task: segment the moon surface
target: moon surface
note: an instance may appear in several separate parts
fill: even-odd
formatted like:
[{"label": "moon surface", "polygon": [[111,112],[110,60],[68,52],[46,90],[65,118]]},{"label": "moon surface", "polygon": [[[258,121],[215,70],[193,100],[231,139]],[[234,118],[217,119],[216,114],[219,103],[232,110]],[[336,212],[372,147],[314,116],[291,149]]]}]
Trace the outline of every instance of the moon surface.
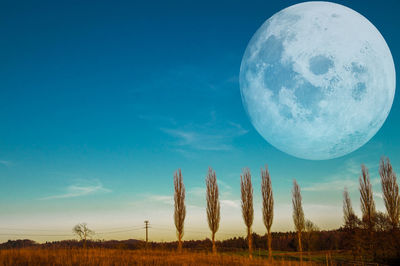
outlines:
[{"label": "moon surface", "polygon": [[306,2],[291,6],[273,15],[256,32],[249,43],[243,57],[240,70],[240,85],[243,104],[255,128],[268,142],[281,151],[303,159],[320,160],[335,158],[345,155],[361,147],[373,137],[381,127],[389,114],[395,94],[395,68],[390,50],[381,34],[365,17],[353,10],[344,6],[328,2]]}]

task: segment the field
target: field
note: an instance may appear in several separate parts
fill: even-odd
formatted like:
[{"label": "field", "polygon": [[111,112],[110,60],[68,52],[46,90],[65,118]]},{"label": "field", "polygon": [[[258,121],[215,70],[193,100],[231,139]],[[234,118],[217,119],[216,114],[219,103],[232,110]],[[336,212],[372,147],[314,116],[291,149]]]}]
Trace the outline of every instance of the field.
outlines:
[{"label": "field", "polygon": [[[278,258],[270,262],[266,258],[258,257],[255,253],[255,258],[251,260],[243,254],[225,254],[213,255],[209,253],[199,252],[184,252],[180,254],[172,251],[154,250],[137,250],[105,249],[95,248],[91,249],[69,248],[22,248],[20,249],[10,249],[0,250],[0,265],[84,265],[227,265],[231,266],[236,265],[300,265],[297,255],[293,255],[291,260],[287,260],[277,254]],[[302,265],[334,265],[327,256],[328,261],[324,261],[325,255],[321,255],[321,261],[304,261]]]}]

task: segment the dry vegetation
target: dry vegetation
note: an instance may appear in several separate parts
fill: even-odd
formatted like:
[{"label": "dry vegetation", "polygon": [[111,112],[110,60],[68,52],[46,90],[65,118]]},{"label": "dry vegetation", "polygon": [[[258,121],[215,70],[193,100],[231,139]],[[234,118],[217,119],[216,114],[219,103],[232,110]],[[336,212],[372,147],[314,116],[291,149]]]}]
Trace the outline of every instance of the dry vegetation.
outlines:
[{"label": "dry vegetation", "polygon": [[[71,249],[61,248],[53,249],[31,248],[24,248],[20,249],[16,249],[0,250],[0,265],[67,265],[156,265],[227,265],[231,266],[236,265],[301,265],[296,261],[275,260],[267,264],[266,260],[260,259],[250,259],[244,256],[223,254],[213,255],[209,253],[187,252],[176,252],[156,250],[132,250],[110,249],[79,249],[75,248]],[[316,262],[303,262],[303,265],[320,265]],[[333,263],[327,262],[331,265]]]}]

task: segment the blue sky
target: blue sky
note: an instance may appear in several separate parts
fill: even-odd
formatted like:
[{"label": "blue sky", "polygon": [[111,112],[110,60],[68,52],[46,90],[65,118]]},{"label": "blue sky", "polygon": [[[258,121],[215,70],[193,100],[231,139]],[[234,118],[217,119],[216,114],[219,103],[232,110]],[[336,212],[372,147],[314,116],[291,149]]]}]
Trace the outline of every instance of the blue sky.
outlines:
[{"label": "blue sky", "polygon": [[[181,167],[188,194],[187,228],[186,239],[208,237],[204,196],[204,179],[209,165],[215,169],[221,186],[222,216],[219,238],[244,234],[244,226],[241,219],[239,185],[241,168],[248,167],[252,170],[256,202],[254,230],[263,234],[260,209],[260,168],[268,163],[275,194],[276,212],[273,230],[292,230],[290,193],[293,177],[302,186],[305,214],[321,228],[336,228],[342,224],[341,208],[343,186],[349,187],[355,209],[359,212],[357,185],[361,162],[370,167],[378,209],[383,210],[383,203],[379,196],[378,168],[379,158],[383,155],[389,156],[396,171],[400,169],[400,125],[400,102],[396,93],[391,112],[381,130],[362,148],[341,158],[323,161],[302,160],[280,152],[265,141],[252,126],[242,106],[238,78],[241,59],[248,42],[260,25],[276,12],[299,1],[158,1],[144,1],[140,3],[117,1],[40,1],[1,1],[0,10],[0,162],[0,240],[22,238],[17,233],[36,240],[71,238],[71,227],[78,222],[86,222],[99,233],[97,238],[145,238],[140,228],[146,218],[153,224],[152,240],[169,240],[175,237],[172,216],[172,178],[175,170]],[[335,1],[356,10],[370,20],[382,34],[391,50],[395,64],[400,61],[400,41],[398,17],[399,4],[394,1]],[[100,233],[123,227],[122,233]]]}]

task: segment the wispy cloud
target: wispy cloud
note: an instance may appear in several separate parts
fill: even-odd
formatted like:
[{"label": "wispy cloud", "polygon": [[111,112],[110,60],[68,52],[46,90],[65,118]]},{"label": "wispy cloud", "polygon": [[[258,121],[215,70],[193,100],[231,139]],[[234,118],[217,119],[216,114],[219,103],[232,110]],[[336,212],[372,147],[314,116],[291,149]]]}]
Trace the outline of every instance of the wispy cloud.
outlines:
[{"label": "wispy cloud", "polygon": [[240,202],[237,200],[221,200],[220,202],[222,207],[228,207],[239,208],[240,206]]},{"label": "wispy cloud", "polygon": [[196,150],[213,151],[228,151],[233,149],[233,140],[248,133],[248,130],[244,129],[241,125],[233,122],[227,122],[224,124],[217,124],[215,116],[215,112],[212,112],[210,121],[204,124],[191,124],[176,128],[161,128],[162,131],[177,140],[172,145],[178,146],[180,151],[183,148],[187,148]]},{"label": "wispy cloud", "polygon": [[227,190],[231,191],[232,189],[231,185],[230,185],[224,181],[220,179],[218,179],[218,185],[219,185],[224,189],[222,190]]},{"label": "wispy cloud", "polygon": [[[347,160],[344,164],[344,168],[336,174],[331,175],[330,177],[323,181],[319,182],[314,182],[311,184],[307,185],[302,189],[305,191],[334,191],[342,190],[346,187],[350,191],[354,191],[358,189],[359,185],[359,177],[361,174],[361,162],[355,158]],[[374,171],[370,171],[377,169],[379,165],[376,163],[368,163],[371,182],[373,186],[380,184],[380,177],[374,177]]]},{"label": "wispy cloud", "polygon": [[314,183],[310,185],[303,188],[304,191],[326,191],[339,190],[343,190],[345,186],[347,189],[352,190],[357,189],[358,185],[357,179],[353,180],[354,179],[338,179],[334,180],[328,180],[324,182]]},{"label": "wispy cloud", "polygon": [[188,194],[195,196],[199,196],[201,197],[205,196],[206,190],[206,188],[204,187],[193,187],[188,190]]},{"label": "wispy cloud", "polygon": [[165,204],[172,205],[174,204],[174,200],[173,196],[167,195],[147,195],[146,198],[150,201],[157,202]]},{"label": "wispy cloud", "polygon": [[201,132],[197,132],[189,130],[179,129],[167,129],[163,128],[162,131],[177,139],[176,146],[182,146],[187,147],[198,150],[217,151],[225,151],[232,150],[233,146],[229,143],[226,143],[227,136],[218,134],[210,134]]},{"label": "wispy cloud", "polygon": [[4,165],[5,166],[9,166],[13,163],[10,161],[4,160],[0,160],[0,164]]},{"label": "wispy cloud", "polygon": [[57,195],[53,195],[41,198],[41,200],[59,199],[72,198],[78,197],[85,196],[98,193],[106,193],[111,192],[111,190],[103,187],[102,183],[100,181],[96,180],[94,181],[90,181],[80,182],[76,184],[66,187],[65,192]]},{"label": "wispy cloud", "polygon": [[302,189],[305,191],[325,191],[342,190],[346,187],[350,191],[356,190],[358,187],[358,177],[361,172],[360,164],[355,158],[347,160],[344,164],[344,168],[339,172],[330,176],[330,177],[323,181],[319,182],[314,182],[311,184],[307,185]]}]

